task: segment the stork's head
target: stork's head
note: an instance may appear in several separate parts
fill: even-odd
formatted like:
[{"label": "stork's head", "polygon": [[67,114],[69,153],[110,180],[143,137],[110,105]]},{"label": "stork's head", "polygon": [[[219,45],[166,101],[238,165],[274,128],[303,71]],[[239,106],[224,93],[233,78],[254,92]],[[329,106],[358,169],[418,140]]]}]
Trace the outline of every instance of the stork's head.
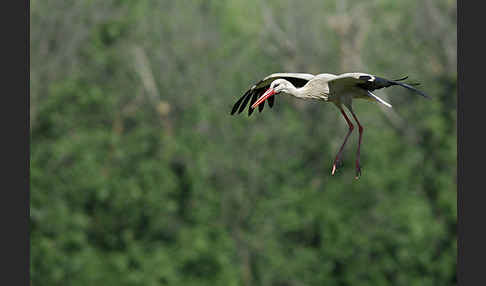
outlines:
[{"label": "stork's head", "polygon": [[284,79],[277,79],[273,81],[270,86],[270,89],[273,89],[275,92],[275,94],[284,93],[290,93],[290,89],[294,87],[290,82]]},{"label": "stork's head", "polygon": [[284,79],[275,79],[271,84],[269,89],[259,98],[257,100],[251,107],[251,108],[255,108],[260,104],[270,97],[270,96],[284,93],[285,94],[291,94],[292,87],[293,88],[295,88],[290,82]]}]

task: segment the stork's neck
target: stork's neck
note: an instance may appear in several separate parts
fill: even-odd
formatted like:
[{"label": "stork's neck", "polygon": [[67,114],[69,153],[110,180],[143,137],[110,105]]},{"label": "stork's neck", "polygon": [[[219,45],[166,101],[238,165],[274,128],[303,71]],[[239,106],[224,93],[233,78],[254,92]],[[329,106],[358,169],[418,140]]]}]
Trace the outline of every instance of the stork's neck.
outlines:
[{"label": "stork's neck", "polygon": [[289,94],[297,98],[304,99],[323,99],[319,91],[314,92],[313,88],[312,87],[308,85],[304,85],[303,87],[297,88],[296,87],[292,85],[289,89]]}]

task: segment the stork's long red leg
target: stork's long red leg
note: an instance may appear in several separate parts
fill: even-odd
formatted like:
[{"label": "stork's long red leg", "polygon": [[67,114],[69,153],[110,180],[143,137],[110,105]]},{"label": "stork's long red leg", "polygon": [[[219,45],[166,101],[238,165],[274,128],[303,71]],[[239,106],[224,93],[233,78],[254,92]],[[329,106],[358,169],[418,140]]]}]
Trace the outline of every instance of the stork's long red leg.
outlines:
[{"label": "stork's long red leg", "polygon": [[348,125],[349,125],[349,129],[347,134],[342,145],[341,146],[336,156],[333,166],[332,170],[331,175],[334,175],[335,171],[336,171],[337,165],[340,161],[341,159],[343,149],[348,139],[354,128],[353,124],[352,123],[347,116],[342,108],[342,107],[339,106],[339,108]]},{"label": "stork's long red leg", "polygon": [[356,166],[356,177],[354,178],[358,179],[361,174],[360,159],[360,149],[362,138],[363,128],[360,123],[353,111],[352,109],[349,109],[353,117],[357,123],[358,125],[359,137],[357,153]]}]

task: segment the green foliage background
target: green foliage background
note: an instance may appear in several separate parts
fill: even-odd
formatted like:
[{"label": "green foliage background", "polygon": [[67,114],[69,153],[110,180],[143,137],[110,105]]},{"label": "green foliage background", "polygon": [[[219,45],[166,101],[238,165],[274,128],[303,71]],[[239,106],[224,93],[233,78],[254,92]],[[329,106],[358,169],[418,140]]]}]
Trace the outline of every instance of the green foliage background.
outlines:
[{"label": "green foliage background", "polygon": [[[456,285],[456,245],[456,2],[447,0],[373,1],[259,1],[255,0],[213,1],[48,0],[31,2],[31,255],[30,268],[32,285],[428,285]],[[364,127],[362,154],[363,176],[357,182],[353,179],[357,136],[354,132],[345,150],[344,165],[335,177],[329,176],[332,160],[348,128],[335,106],[302,101],[286,97],[278,98],[274,107],[252,115],[229,116],[233,102],[252,84],[272,72],[339,73],[361,71],[392,78],[407,74],[422,83],[421,88],[434,99],[427,100],[396,87],[376,92],[394,105],[391,111],[369,102],[354,102],[354,107]]]}]

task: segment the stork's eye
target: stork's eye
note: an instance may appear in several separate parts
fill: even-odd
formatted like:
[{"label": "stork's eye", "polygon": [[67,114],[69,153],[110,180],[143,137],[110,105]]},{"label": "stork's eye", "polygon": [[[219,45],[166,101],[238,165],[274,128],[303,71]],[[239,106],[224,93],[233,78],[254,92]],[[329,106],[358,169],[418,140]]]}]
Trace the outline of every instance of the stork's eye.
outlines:
[{"label": "stork's eye", "polygon": [[280,85],[279,84],[279,83],[278,83],[274,85],[274,89],[275,88]]}]

